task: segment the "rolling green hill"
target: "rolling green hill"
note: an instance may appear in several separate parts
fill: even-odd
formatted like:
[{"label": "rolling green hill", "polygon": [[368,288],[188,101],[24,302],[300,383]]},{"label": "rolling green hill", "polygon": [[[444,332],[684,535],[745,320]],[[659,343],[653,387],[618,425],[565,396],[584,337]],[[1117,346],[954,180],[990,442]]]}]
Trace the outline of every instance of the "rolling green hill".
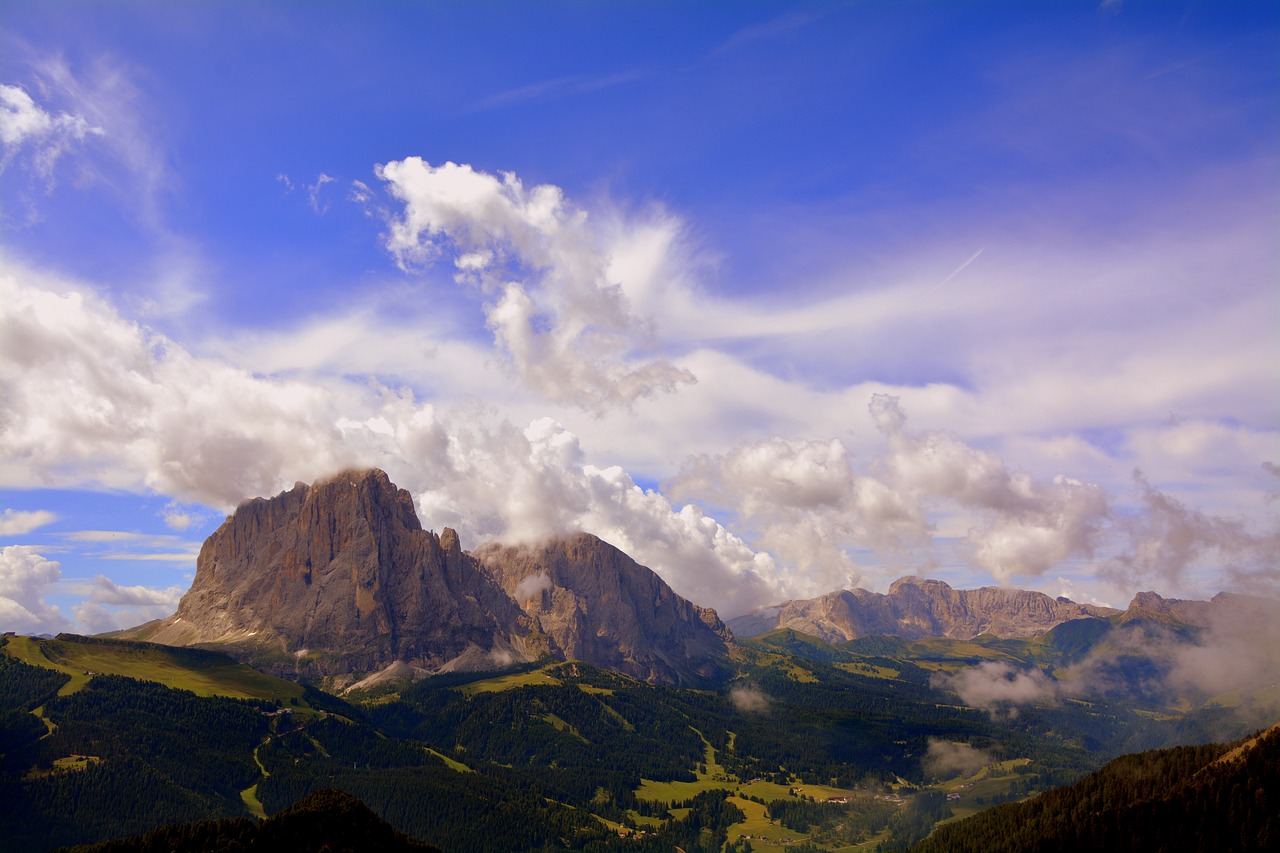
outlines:
[{"label": "rolling green hill", "polygon": [[94,674],[120,675],[161,684],[175,689],[188,690],[198,695],[290,702],[306,707],[303,687],[295,682],[268,676],[219,652],[135,642],[60,634],[54,640],[12,636],[0,651],[32,665],[57,671],[71,677],[59,695],[65,695],[82,688]]}]

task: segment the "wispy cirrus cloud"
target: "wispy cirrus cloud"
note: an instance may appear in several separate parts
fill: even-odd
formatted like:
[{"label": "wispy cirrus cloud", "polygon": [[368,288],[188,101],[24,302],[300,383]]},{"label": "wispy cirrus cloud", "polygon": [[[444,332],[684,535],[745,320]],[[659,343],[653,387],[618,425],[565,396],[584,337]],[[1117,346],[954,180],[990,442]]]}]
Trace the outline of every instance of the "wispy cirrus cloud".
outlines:
[{"label": "wispy cirrus cloud", "polygon": [[596,75],[572,75],[539,81],[488,96],[479,101],[473,108],[478,111],[526,103],[535,103],[595,93],[644,79],[652,74],[651,70],[637,68],[608,74]]},{"label": "wispy cirrus cloud", "polygon": [[84,115],[62,111],[55,113],[48,111],[34,100],[27,90],[20,86],[0,83],[0,144],[3,148],[3,154],[0,158],[0,172],[4,171],[10,164],[25,158],[36,175],[52,189],[55,168],[59,159],[70,150],[85,143],[89,137],[106,135],[102,127],[91,125]]}]

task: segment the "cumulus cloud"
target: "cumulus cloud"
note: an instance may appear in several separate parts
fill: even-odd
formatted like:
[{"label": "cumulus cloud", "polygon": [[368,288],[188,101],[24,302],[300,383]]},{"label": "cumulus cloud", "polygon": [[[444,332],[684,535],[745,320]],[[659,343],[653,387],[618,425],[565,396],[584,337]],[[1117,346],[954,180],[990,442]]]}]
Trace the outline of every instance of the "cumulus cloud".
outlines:
[{"label": "cumulus cloud", "polygon": [[0,269],[0,394],[7,402],[0,424],[0,473],[8,484],[61,485],[64,471],[70,482],[144,488],[220,506],[235,505],[239,500],[353,461],[338,445],[333,421],[325,415],[332,405],[325,390],[301,383],[266,380],[225,364],[197,359],[166,338],[125,319],[92,294],[72,290],[52,291],[29,281],[20,269]]},{"label": "cumulus cloud", "polygon": [[1105,493],[1100,487],[1060,475],[1049,482],[1038,481],[1025,472],[1011,472],[997,454],[971,447],[953,436],[940,432],[911,433],[906,427],[906,417],[896,397],[875,395],[870,406],[872,416],[891,451],[877,463],[891,488],[923,505],[942,500],[985,517],[985,525],[970,530],[966,542],[975,563],[1004,583],[1019,575],[1039,576],[1069,557],[1092,557],[1109,509]]},{"label": "cumulus cloud", "polygon": [[1056,703],[1060,692],[1059,684],[1038,668],[1019,668],[1010,663],[1002,661],[985,661],[975,666],[967,668],[953,674],[937,673],[931,678],[931,686],[955,692],[966,705],[985,711],[995,717],[1016,717],[1018,706]]},{"label": "cumulus cloud", "polygon": [[175,612],[184,590],[177,587],[158,589],[141,585],[121,586],[103,575],[97,575],[90,584],[88,600],[72,608],[77,621],[84,631],[93,634],[135,626],[155,619],[166,618]]},{"label": "cumulus cloud", "polygon": [[598,411],[693,382],[695,377],[662,358],[644,358],[647,323],[632,313],[621,285],[609,277],[611,250],[586,212],[573,206],[558,187],[543,184],[529,189],[512,173],[495,176],[450,162],[435,167],[416,156],[378,166],[376,173],[404,208],[390,222],[385,244],[402,269],[418,268],[450,255],[459,282],[477,288],[487,301],[484,309],[490,331],[520,377],[533,390],[551,400],[572,403]]},{"label": "cumulus cloud", "polygon": [[71,624],[56,607],[46,603],[44,598],[48,589],[61,579],[61,567],[58,562],[47,559],[30,546],[12,545],[0,548],[0,628],[29,634],[42,633],[54,633],[69,629]]},{"label": "cumulus cloud", "polygon": [[105,135],[102,128],[93,126],[81,115],[62,112],[54,115],[38,105],[25,89],[19,86],[0,84],[0,144],[4,152],[0,162],[0,171],[21,154],[29,155],[36,174],[51,181],[57,160],[72,147],[84,142],[87,137]]},{"label": "cumulus cloud", "polygon": [[759,542],[828,591],[835,581],[850,584],[858,573],[846,549],[866,546],[894,556],[911,555],[927,561],[935,530],[928,514],[938,508],[977,516],[983,525],[971,528],[963,544],[972,562],[1005,583],[1017,576],[1039,576],[1068,558],[1092,556],[1109,513],[1106,494],[1100,487],[1063,476],[1042,482],[1023,472],[1010,471],[998,454],[974,448],[945,432],[909,432],[906,415],[896,397],[874,393],[868,411],[886,446],[884,452],[855,472],[851,453],[840,440],[803,442],[778,438],[743,446],[717,456],[701,455],[690,460],[670,486],[674,495],[695,496],[730,507],[743,528],[759,532]]},{"label": "cumulus cloud", "polygon": [[737,710],[744,713],[761,714],[768,712],[772,703],[771,699],[758,688],[745,686],[738,686],[731,689],[729,696],[731,702]]},{"label": "cumulus cloud", "polygon": [[991,763],[993,759],[989,754],[968,744],[947,741],[937,738],[930,737],[923,761],[923,766],[927,774],[939,778],[971,775]]},{"label": "cumulus cloud", "polygon": [[800,441],[777,438],[741,447],[717,456],[699,455],[687,461],[669,487],[674,497],[698,497],[713,505],[731,507],[744,529],[751,530],[759,544],[781,558],[817,590],[826,591],[841,585],[852,586],[860,579],[860,570],[844,549],[855,543],[895,549],[922,541],[927,527],[918,507],[907,503],[880,481],[854,473],[849,452],[841,441]]},{"label": "cumulus cloud", "polygon": [[58,519],[55,514],[47,510],[23,511],[11,509],[5,509],[0,515],[0,536],[13,536],[24,535],[49,524]]}]

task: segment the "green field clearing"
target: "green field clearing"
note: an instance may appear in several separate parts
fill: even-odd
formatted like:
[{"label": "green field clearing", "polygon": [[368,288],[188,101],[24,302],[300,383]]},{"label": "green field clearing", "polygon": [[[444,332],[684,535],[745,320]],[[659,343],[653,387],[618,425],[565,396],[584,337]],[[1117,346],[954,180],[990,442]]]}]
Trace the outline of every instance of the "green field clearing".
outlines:
[{"label": "green field clearing", "polygon": [[946,661],[926,660],[920,659],[911,661],[917,667],[928,671],[953,673],[969,667],[971,663],[960,661]]},{"label": "green field clearing", "polygon": [[528,672],[502,676],[469,683],[456,688],[469,698],[480,693],[500,692],[526,686],[551,685],[555,686],[562,684],[560,680],[549,674],[545,668]]},{"label": "green field clearing", "polygon": [[669,803],[687,800],[704,791],[721,789],[725,790],[736,791],[739,785],[737,778],[728,775],[723,766],[718,763],[716,751],[701,733],[694,729],[702,739],[705,747],[704,756],[705,773],[695,769],[696,781],[690,782],[679,781],[659,782],[643,779],[636,791],[637,798],[653,802]]},{"label": "green field clearing", "polygon": [[749,837],[753,849],[765,853],[777,853],[785,850],[789,844],[807,837],[778,824],[770,824],[766,806],[740,797],[732,797],[728,800],[744,812],[746,818],[743,822],[731,825],[728,829],[728,838],[731,842],[745,836]]},{"label": "green field clearing", "polygon": [[450,768],[458,772],[467,773],[474,773],[475,771],[470,767],[453,759],[446,755],[427,746],[426,751],[440,759]]},{"label": "green field clearing", "polygon": [[303,699],[303,687],[293,682],[271,677],[220,654],[123,641],[79,641],[67,638],[47,640],[14,636],[2,650],[29,664],[59,671],[71,676],[72,680],[59,691],[59,695],[67,695],[83,687],[94,674],[113,674],[159,683],[172,688],[188,690],[202,696],[216,696],[273,700],[287,704],[296,699],[299,708],[308,708]]},{"label": "green field clearing", "polygon": [[[954,816],[942,822],[947,823],[970,816],[991,806],[994,796],[1009,794],[1013,784],[1024,777],[1014,772],[1015,768],[1030,764],[1030,758],[1019,758],[1001,762],[982,769],[968,777],[956,777],[928,787],[933,790],[961,794],[960,799],[948,801]],[[985,802],[979,803],[979,798]]]},{"label": "green field clearing", "polygon": [[890,668],[871,664],[855,662],[837,662],[832,665],[849,673],[880,679],[896,679],[901,672]]},{"label": "green field clearing", "polygon": [[265,812],[256,794],[259,783],[255,783],[254,785],[240,792],[241,800],[252,815],[260,820],[265,819]]},{"label": "green field clearing", "polygon": [[77,754],[53,760],[53,768],[63,770],[83,770],[90,765],[99,763],[103,760],[98,756],[82,755]]}]

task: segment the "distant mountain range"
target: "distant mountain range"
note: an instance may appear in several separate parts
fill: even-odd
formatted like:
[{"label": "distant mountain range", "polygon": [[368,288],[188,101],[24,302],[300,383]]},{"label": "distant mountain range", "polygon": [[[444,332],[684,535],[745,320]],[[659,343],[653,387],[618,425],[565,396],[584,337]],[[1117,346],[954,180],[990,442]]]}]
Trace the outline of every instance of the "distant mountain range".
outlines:
[{"label": "distant mountain range", "polygon": [[958,591],[942,581],[903,577],[884,594],[858,589],[837,591],[813,599],[788,601],[722,622],[715,611],[684,600],[654,572],[594,535],[579,533],[531,545],[485,544],[468,554],[451,528],[437,534],[421,527],[408,492],[397,488],[381,470],[360,470],[242,504],[202,546],[194,582],[173,617],[116,634],[121,637],[165,644],[216,647],[278,676],[328,676],[336,684],[370,686],[379,681],[444,672],[497,669],[542,658],[581,661],[660,684],[692,684],[721,680],[730,672],[734,640],[786,629],[836,644],[873,636],[919,639],[1032,638],[1070,621],[1107,619],[1206,625],[1219,605],[1241,599],[1221,595],[1212,602],[1180,601],[1140,592],[1125,612],[1024,590],[990,587]]},{"label": "distant mountain range", "polygon": [[1121,612],[1112,608],[1076,603],[1064,598],[1052,598],[1040,592],[994,587],[958,591],[944,582],[907,576],[894,581],[886,595],[861,589],[835,591],[814,599],[789,601],[729,620],[728,625],[737,636],[752,637],[780,629],[790,629],[836,643],[867,636],[886,635],[911,640],[933,637],[968,639],[984,634],[1005,638],[1026,638],[1041,634],[1064,622],[1082,618],[1111,616]]}]

